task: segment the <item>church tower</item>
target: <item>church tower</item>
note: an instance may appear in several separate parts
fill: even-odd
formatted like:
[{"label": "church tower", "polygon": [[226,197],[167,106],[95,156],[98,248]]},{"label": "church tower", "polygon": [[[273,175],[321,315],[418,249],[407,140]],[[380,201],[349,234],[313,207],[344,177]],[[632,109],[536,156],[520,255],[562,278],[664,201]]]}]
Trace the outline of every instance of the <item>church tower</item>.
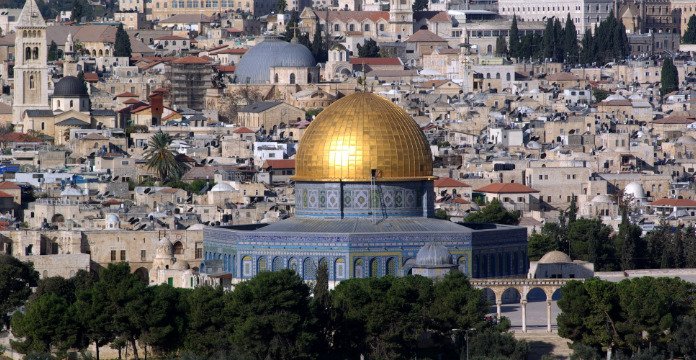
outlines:
[{"label": "church tower", "polygon": [[67,37],[66,42],[64,46],[63,71],[63,76],[78,76],[78,68],[75,53],[74,47],[74,43],[71,32]]},{"label": "church tower", "polygon": [[13,109],[13,123],[19,132],[22,126],[22,116],[26,110],[46,110],[50,109],[48,101],[48,78],[46,24],[40,12],[35,0],[27,0],[16,24],[14,82]]},{"label": "church tower", "polygon": [[404,41],[413,34],[413,16],[412,1],[408,0],[390,0],[389,20],[391,31],[395,41]]}]

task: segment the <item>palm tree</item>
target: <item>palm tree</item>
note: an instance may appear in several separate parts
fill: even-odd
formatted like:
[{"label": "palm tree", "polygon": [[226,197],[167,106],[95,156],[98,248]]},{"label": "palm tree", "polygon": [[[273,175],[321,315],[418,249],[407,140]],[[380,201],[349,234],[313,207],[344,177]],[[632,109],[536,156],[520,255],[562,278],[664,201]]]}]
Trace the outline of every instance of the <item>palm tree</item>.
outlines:
[{"label": "palm tree", "polygon": [[160,131],[152,136],[148,143],[148,149],[146,150],[144,155],[148,169],[154,169],[157,171],[162,182],[179,179],[185,169],[182,164],[178,163],[176,160],[174,151],[170,150],[169,147],[172,141],[172,137]]}]

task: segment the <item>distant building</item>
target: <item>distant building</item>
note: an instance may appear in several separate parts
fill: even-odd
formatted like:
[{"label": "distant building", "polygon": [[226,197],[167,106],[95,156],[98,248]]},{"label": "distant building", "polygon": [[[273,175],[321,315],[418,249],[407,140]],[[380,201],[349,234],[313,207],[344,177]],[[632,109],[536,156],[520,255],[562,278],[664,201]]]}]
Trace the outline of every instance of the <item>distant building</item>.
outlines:
[{"label": "distant building", "polygon": [[170,63],[168,74],[168,78],[171,83],[171,89],[170,94],[173,107],[183,107],[195,110],[204,110],[206,90],[212,86],[212,66],[205,58],[194,56],[179,57]]}]

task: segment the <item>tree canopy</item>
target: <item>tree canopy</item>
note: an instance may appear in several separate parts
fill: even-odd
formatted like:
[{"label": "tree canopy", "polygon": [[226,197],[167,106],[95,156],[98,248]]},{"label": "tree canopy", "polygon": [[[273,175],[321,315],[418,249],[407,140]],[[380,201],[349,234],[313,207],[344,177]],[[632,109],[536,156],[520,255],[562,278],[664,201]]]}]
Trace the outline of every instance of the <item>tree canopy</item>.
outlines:
[{"label": "tree canopy", "polygon": [[174,151],[169,148],[171,144],[172,140],[171,136],[160,131],[152,136],[148,143],[148,147],[145,151],[144,156],[148,168],[157,171],[161,181],[175,180],[179,179],[186,169],[183,164],[179,163],[176,159],[176,155]]},{"label": "tree canopy", "polygon": [[370,38],[365,41],[363,45],[359,44],[357,45],[358,53],[358,57],[367,57],[371,58],[380,56],[380,49],[375,40]]},{"label": "tree canopy", "polygon": [[671,58],[664,59],[661,71],[661,93],[663,96],[668,94],[678,89],[679,85],[678,71]]},{"label": "tree canopy", "polygon": [[682,39],[682,43],[687,44],[696,44],[696,15],[691,15],[688,22],[687,26],[687,30],[686,30]]},{"label": "tree canopy", "polygon": [[119,57],[126,57],[130,58],[132,54],[130,39],[127,33],[123,28],[123,24],[119,23],[116,34],[115,38],[114,49],[114,56]]},{"label": "tree canopy", "polygon": [[28,299],[32,292],[31,288],[36,286],[40,275],[34,269],[33,264],[26,262],[22,262],[12,256],[6,255],[0,255],[0,331],[8,323],[9,319],[7,315],[12,313]]},{"label": "tree canopy", "polygon": [[519,223],[519,219],[521,215],[518,211],[509,211],[503,207],[502,203],[498,199],[494,199],[480,210],[469,214],[464,220],[465,222],[474,223],[491,223],[507,225],[516,225]]}]

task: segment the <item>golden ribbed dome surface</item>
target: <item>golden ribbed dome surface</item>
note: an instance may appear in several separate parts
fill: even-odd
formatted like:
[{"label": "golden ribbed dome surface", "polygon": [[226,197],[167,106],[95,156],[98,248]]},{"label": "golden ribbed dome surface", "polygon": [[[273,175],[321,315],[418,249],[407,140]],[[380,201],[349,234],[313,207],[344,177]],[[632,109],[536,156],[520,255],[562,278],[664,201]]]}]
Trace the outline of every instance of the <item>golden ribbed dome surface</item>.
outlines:
[{"label": "golden ribbed dome surface", "polygon": [[429,145],[421,129],[405,111],[385,98],[371,93],[356,93],[338,100],[323,110],[309,126],[301,139],[296,157],[296,181],[310,181],[325,182],[329,181],[362,182],[371,181],[372,169],[377,169],[377,181],[403,181],[432,179],[432,159]]}]

